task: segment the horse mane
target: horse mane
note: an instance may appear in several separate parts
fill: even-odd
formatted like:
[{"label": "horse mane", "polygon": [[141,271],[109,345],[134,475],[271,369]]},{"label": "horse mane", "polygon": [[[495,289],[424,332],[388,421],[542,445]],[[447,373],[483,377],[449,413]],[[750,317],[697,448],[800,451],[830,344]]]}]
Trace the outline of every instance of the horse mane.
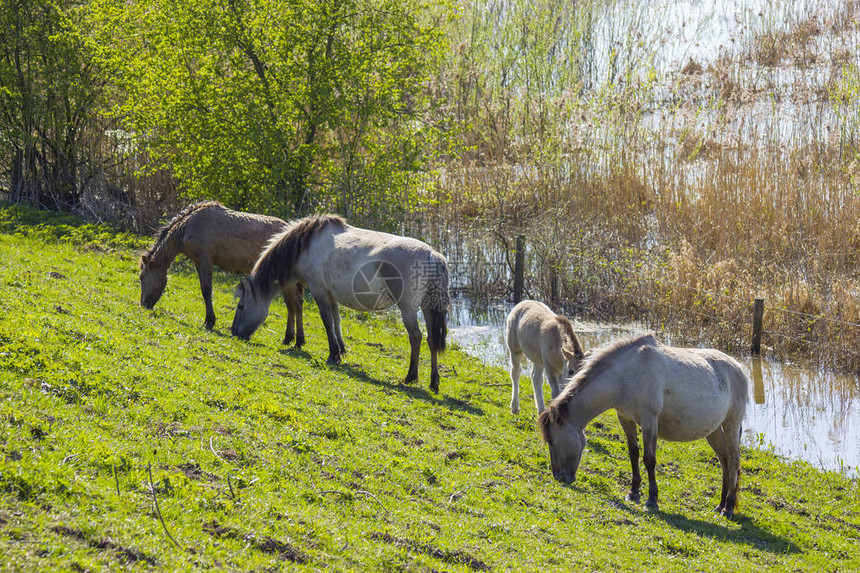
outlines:
[{"label": "horse mane", "polygon": [[268,285],[277,282],[283,282],[289,275],[295,261],[300,254],[305,251],[310,240],[331,224],[340,229],[346,229],[347,221],[339,215],[331,214],[316,214],[289,222],[286,229],[282,232],[273,236],[269,243],[264,249],[251,272],[251,276],[257,285]]},{"label": "horse mane", "polygon": [[144,258],[148,258],[151,261],[156,261],[162,253],[167,245],[175,243],[176,239],[185,226],[191,216],[202,210],[214,207],[224,207],[219,201],[208,200],[188,205],[168,222],[157,230],[155,236],[156,240],[152,247],[141,257],[141,264]]},{"label": "horse mane", "polygon": [[575,334],[570,320],[565,315],[556,315],[556,319],[561,326],[563,330],[567,335],[570,341],[572,353],[575,356],[580,359],[584,357],[584,351],[578,338]]},{"label": "horse mane", "polygon": [[657,343],[653,333],[647,333],[641,335],[619,340],[609,344],[599,349],[589,357],[577,373],[573,376],[565,389],[547,408],[539,417],[539,428],[545,441],[548,439],[549,423],[559,423],[565,418],[569,403],[587,386],[611,365],[615,356],[633,347],[641,345],[649,340]]}]

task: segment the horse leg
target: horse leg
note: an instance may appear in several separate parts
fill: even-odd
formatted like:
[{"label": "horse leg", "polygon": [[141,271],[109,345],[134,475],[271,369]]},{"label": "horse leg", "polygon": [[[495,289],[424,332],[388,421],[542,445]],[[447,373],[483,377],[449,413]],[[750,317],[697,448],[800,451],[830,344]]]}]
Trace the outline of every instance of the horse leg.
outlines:
[{"label": "horse leg", "polygon": [[720,427],[706,437],[707,441],[714,451],[720,463],[722,472],[722,485],[719,506],[714,510],[718,513],[722,513],[726,506],[726,501],[729,485],[729,471],[725,437],[722,426]]},{"label": "horse leg", "polygon": [[431,380],[429,388],[433,393],[438,393],[439,389],[439,384],[440,378],[438,368],[438,356],[439,350],[434,348],[430,351],[431,359]]},{"label": "horse leg", "polygon": [[564,374],[566,365],[564,356],[562,352],[554,353],[542,353],[542,359],[544,368],[546,371],[547,379],[551,389],[552,398],[554,399],[560,394],[560,387]]},{"label": "horse leg", "polygon": [[305,343],[302,314],[303,308],[303,287],[297,283],[288,287],[283,290],[283,298],[288,310],[287,326],[282,344],[289,345],[295,339],[295,345],[299,350]]},{"label": "horse leg", "polygon": [[547,368],[547,377],[551,390],[551,395],[553,400],[559,395],[560,391],[560,381],[562,377],[560,373],[554,372],[552,368]]},{"label": "horse leg", "polygon": [[511,412],[516,415],[519,411],[519,383],[521,375],[521,367],[522,353],[511,350],[510,355],[511,368],[510,369],[510,375],[512,383],[512,394],[510,406]]},{"label": "horse leg", "polygon": [[724,422],[722,427],[725,438],[725,443],[727,459],[727,475],[724,479],[727,484],[727,488],[724,507],[721,514],[728,518],[732,517],[737,506],[737,497],[739,486],[740,462],[740,439],[741,427],[740,423],[732,424]]},{"label": "horse leg", "polygon": [[289,288],[283,290],[282,296],[288,311],[286,331],[282,343],[284,345],[289,345],[293,340],[295,336],[295,328],[296,314],[294,308],[294,304],[289,293]]},{"label": "horse leg", "polygon": [[532,374],[533,393],[536,407],[538,414],[539,414],[545,410],[545,404],[543,396],[543,367],[537,363],[533,363]]},{"label": "horse leg", "polygon": [[[402,319],[407,332],[410,344],[410,365],[404,383],[408,384],[416,382],[418,378],[418,368],[421,340],[422,342],[422,335],[419,324],[417,310],[405,305],[401,310]],[[438,391],[438,380],[437,387],[436,391]]]},{"label": "horse leg", "polygon": [[333,365],[340,364],[341,358],[340,346],[335,332],[335,328],[331,302],[326,292],[320,296],[314,295],[327,336],[329,348],[329,356],[327,360],[328,364]]},{"label": "horse leg", "polygon": [[206,311],[204,326],[208,330],[213,330],[216,320],[212,300],[212,278],[213,270],[212,263],[207,259],[203,258],[199,258],[195,263]]},{"label": "horse leg", "polygon": [[339,304],[335,301],[333,299],[331,303],[332,307],[332,315],[333,319],[335,336],[340,354],[345,354],[347,350],[343,339],[341,327],[341,317],[339,311]]},{"label": "horse leg", "polygon": [[658,501],[658,488],[655,475],[656,463],[657,432],[656,421],[652,424],[647,424],[642,426],[643,445],[644,452],[643,459],[645,467],[647,471],[649,483],[648,499],[645,504],[646,509],[655,510],[659,510]]},{"label": "horse leg", "polygon": [[632,475],[631,488],[626,497],[626,501],[636,503],[640,501],[641,476],[639,465],[639,454],[638,433],[636,423],[632,420],[624,418],[618,413],[618,419],[625,434],[627,443]]},{"label": "horse leg", "polygon": [[294,306],[293,311],[295,312],[296,320],[296,332],[295,347],[299,349],[305,344],[305,335],[303,327],[303,315],[304,287],[298,283],[294,285],[294,289],[292,297],[294,302]]}]

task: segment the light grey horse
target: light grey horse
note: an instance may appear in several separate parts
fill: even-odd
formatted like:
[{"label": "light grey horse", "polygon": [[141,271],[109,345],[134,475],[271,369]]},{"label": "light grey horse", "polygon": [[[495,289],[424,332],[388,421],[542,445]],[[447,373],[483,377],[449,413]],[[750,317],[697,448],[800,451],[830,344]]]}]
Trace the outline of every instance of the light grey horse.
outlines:
[{"label": "light grey horse", "polygon": [[548,444],[553,475],[558,480],[568,484],[574,480],[586,442],[584,430],[589,421],[608,409],[615,409],[626,437],[632,469],[632,484],[627,500],[638,503],[640,495],[639,451],[637,425],[642,429],[645,467],[648,473],[649,493],[645,508],[658,509],[658,490],[655,478],[657,437],[671,441],[690,441],[705,438],[716,454],[722,467],[722,489],[718,512],[730,518],[736,507],[740,466],[740,446],[741,427],[748,398],[748,379],[739,363],[727,355],[712,349],[672,348],[659,343],[651,334],[614,343],[596,353],[575,376],[562,393],[539,417],[539,425],[544,441]]},{"label": "light grey horse", "polygon": [[521,374],[521,363],[524,355],[532,362],[532,380],[535,404],[539,414],[545,409],[542,374],[545,370],[553,398],[558,396],[562,379],[566,374],[574,374],[585,354],[568,318],[555,313],[546,305],[537,301],[522,301],[515,306],[508,315],[506,323],[506,342],[510,353],[512,389],[511,412],[515,414],[519,412],[519,382]]},{"label": "light grey horse", "polygon": [[422,310],[427,327],[427,340],[431,355],[431,390],[438,393],[439,379],[437,355],[445,349],[447,328],[447,308],[449,300],[447,260],[420,240],[353,227],[337,215],[314,215],[291,223],[285,231],[275,236],[260,257],[250,274],[235,290],[239,300],[232,327],[233,335],[247,340],[264,321],[272,299],[286,286],[299,282],[308,288],[316,301],[328,336],[329,351],[328,364],[338,364],[346,348],[343,340],[338,305],[343,304],[356,310],[377,311],[395,305],[399,308],[411,345],[410,366],[405,380],[408,384],[417,380],[419,355],[422,336],[418,320],[418,309]]}]

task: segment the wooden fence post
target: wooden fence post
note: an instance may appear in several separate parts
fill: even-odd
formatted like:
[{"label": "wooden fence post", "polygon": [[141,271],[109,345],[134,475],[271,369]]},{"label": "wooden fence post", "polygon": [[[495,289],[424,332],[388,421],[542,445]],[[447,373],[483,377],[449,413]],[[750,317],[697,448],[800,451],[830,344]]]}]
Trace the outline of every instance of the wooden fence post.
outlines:
[{"label": "wooden fence post", "polygon": [[764,310],[764,299],[760,298],[756,298],[754,301],[753,312],[753,318],[752,341],[751,350],[752,354],[757,355],[761,354],[761,344],[762,326]]},{"label": "wooden fence post", "polygon": [[757,404],[765,404],[765,394],[763,382],[763,378],[761,360],[760,356],[759,358],[754,358],[752,362],[752,375],[754,391],[754,402]]},{"label": "wooden fence post", "polygon": [[515,265],[514,272],[513,301],[515,304],[520,302],[523,298],[524,284],[525,256],[525,237],[519,234],[516,238]]}]

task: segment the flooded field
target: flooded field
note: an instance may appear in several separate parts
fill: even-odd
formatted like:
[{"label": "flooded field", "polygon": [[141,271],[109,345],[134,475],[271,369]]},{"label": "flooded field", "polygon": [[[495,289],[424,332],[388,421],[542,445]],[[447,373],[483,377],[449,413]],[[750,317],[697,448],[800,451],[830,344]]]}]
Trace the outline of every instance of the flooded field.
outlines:
[{"label": "flooded field", "polygon": [[[735,356],[746,367],[753,385],[751,401],[748,406],[744,424],[744,443],[749,446],[770,449],[788,458],[806,461],[817,467],[860,478],[860,381],[857,377],[804,369],[788,364],[745,356]],[[451,336],[462,349],[491,365],[508,369],[508,358],[503,339],[503,326],[510,305],[475,306],[462,299],[454,301],[449,325]],[[587,350],[644,330],[634,325],[617,325],[574,321],[574,328]],[[521,383],[521,389],[524,415],[530,415],[531,383]],[[500,393],[510,393],[509,388],[499,388]]]}]

